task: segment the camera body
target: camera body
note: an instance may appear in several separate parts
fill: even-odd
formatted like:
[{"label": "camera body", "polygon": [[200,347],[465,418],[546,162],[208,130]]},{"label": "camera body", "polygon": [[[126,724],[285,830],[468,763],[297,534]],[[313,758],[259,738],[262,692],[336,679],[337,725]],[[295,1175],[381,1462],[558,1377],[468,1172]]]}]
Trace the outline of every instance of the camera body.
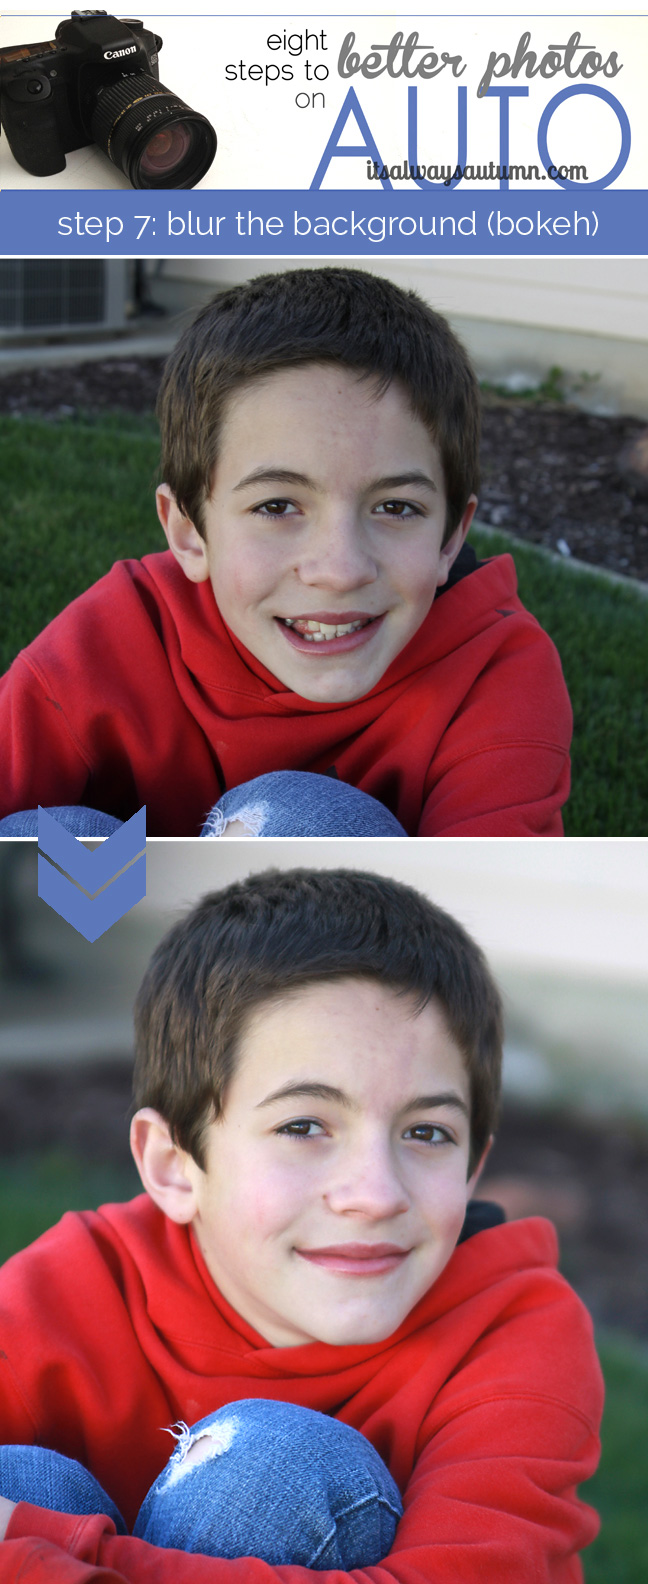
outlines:
[{"label": "camera body", "polygon": [[137,20],[117,18],[102,11],[76,11],[57,27],[54,40],[0,50],[0,119],[15,159],[31,176],[53,176],[65,169],[67,153],[95,142],[136,188],[193,187],[211,165],[216,151],[216,135],[208,120],[159,82],[158,53],[163,40]]},{"label": "camera body", "polygon": [[117,19],[102,12],[75,12],[58,26],[54,40],[0,51],[0,119],[16,162],[33,176],[51,176],[65,169],[65,154],[95,141],[91,131],[93,113],[103,89],[117,79],[140,71],[159,80],[158,54],[163,39],[145,29],[140,21]]}]

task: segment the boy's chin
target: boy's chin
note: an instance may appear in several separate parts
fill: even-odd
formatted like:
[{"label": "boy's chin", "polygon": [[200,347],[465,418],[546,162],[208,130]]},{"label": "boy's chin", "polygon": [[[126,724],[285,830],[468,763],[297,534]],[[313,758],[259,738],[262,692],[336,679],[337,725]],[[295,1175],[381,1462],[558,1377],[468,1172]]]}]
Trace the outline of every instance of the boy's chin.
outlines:
[{"label": "boy's chin", "polygon": [[266,648],[266,663],[283,687],[310,702],[324,704],[341,704],[362,698],[374,688],[381,679],[399,647],[395,642],[385,642],[386,635],[382,624],[368,644],[354,651],[330,655],[322,652],[323,646],[313,645],[314,653],[297,650],[278,632],[273,643]]},{"label": "boy's chin", "polygon": [[311,660],[307,657],[294,663],[281,664],[276,670],[277,679],[288,689],[309,702],[324,704],[342,704],[363,698],[380,682],[393,657],[384,658],[376,656],[373,664],[358,666],[343,666],[323,657]]},{"label": "boy's chin", "polygon": [[364,1319],[332,1320],[329,1326],[324,1325],[316,1340],[332,1346],[365,1346],[385,1341],[399,1329],[407,1315],[400,1315],[387,1319],[377,1314]]},{"label": "boy's chin", "polygon": [[299,684],[295,681],[286,685],[293,693],[309,702],[330,705],[349,703],[359,700],[367,695],[381,678],[377,677],[364,684],[356,684],[352,683],[336,685],[332,683],[328,686],[324,684],[318,687]]},{"label": "boy's chin", "polygon": [[364,647],[347,655],[329,656],[319,653],[312,656],[294,651],[273,645],[273,663],[269,666],[283,686],[310,702],[335,705],[362,699],[381,683],[392,664],[399,658],[419,629],[429,608],[407,621],[390,612],[377,629],[374,638]]}]

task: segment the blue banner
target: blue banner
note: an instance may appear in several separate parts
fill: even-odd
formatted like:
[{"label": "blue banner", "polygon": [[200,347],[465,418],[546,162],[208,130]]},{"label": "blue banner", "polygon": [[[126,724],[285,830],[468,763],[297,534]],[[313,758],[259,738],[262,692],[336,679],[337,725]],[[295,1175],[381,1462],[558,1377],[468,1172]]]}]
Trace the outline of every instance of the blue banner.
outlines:
[{"label": "blue banner", "polygon": [[101,844],[100,848],[90,851],[47,810],[38,806],[38,895],[90,942],[94,942],[146,895],[146,808],[142,808]]},{"label": "blue banner", "polygon": [[69,256],[276,255],[280,256],[341,255],[353,256],[436,255],[640,255],[648,253],[648,205],[645,191],[618,190],[503,192],[449,189],[421,192],[414,184],[409,192],[330,190],[87,191],[43,191],[7,189],[0,192],[0,254],[7,256]]}]

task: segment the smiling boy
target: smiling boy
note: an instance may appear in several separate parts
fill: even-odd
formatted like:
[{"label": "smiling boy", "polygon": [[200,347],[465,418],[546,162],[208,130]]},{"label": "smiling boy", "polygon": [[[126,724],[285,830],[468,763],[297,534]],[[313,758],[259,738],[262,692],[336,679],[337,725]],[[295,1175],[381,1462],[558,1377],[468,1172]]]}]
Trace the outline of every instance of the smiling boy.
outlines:
[{"label": "smiling boy", "polygon": [[[466,1066],[435,1002],[416,1012],[414,1000],[376,983],[351,977],[313,984],[260,1007],[247,1023],[241,1066],[231,1082],[223,1125],[213,1123],[206,1141],[204,1170],[189,1158],[179,1166],[172,1146],[170,1171],[169,1130],[154,1110],[141,1109],[134,1124],[134,1150],[147,1191],[173,1219],[189,1217],[208,1269],[224,1298],[276,1347],[292,1347],[318,1339],[339,1347],[380,1340],[392,1333],[441,1273],[456,1245],[482,1160],[470,1170],[470,1095]],[[391,1159],[387,1140],[401,1128],[401,1143]],[[395,1232],[389,1241],[376,1235],[383,1226]],[[314,1107],[315,1117],[298,1115],[303,1105]]]},{"label": "smiling boy", "polygon": [[[132,1147],[147,1194],[130,1203],[72,1215],[3,1268],[0,1291],[0,1584],[26,1577],[40,1584],[309,1584],[304,1569],[326,1573],[330,1584],[350,1584],[354,1569],[371,1567],[374,1584],[520,1584],[582,1584],[578,1553],[596,1534],[596,1517],[575,1493],[597,1464],[601,1388],[588,1315],[557,1270],[554,1228],[540,1218],[504,1225],[498,1207],[469,1202],[490,1144],[497,1109],[501,1052],[501,1002],[482,954],[458,923],[407,886],[353,869],[258,874],[207,897],[159,944],[139,994]],[[179,1446],[167,1465],[169,1429]]]},{"label": "smiling boy", "polygon": [[[342,368],[323,365],[282,371],[242,389],[225,419],[212,493],[203,511],[200,532],[182,512],[168,484],[158,491],[159,512],[173,553],[191,582],[209,580],[223,619],[256,658],[296,694],[319,703],[342,703],[370,693],[422,624],[466,537],[477,500],[473,494],[449,539],[446,535],[447,508],[443,464],[437,447],[395,383],[380,395],[374,382]],[[322,590],[338,603],[318,608]],[[299,469],[284,466],[295,451]],[[256,468],[248,464],[258,456],[266,459]]]},{"label": "smiling boy", "polygon": [[264,277],[217,296],[182,337],[168,365],[160,397],[163,482],[157,505],[170,550],[117,566],[58,617],[16,660],[0,688],[0,732],[7,769],[0,792],[0,835],[35,834],[35,805],[64,807],[76,834],[103,834],[146,804],[149,835],[223,834],[234,820],[262,835],[554,835],[562,833],[560,810],[569,790],[570,709],[556,649],[517,597],[514,563],[505,555],[480,565],[466,543],[478,487],[479,391],[466,354],[443,319],[417,297],[363,271],[331,267]]}]

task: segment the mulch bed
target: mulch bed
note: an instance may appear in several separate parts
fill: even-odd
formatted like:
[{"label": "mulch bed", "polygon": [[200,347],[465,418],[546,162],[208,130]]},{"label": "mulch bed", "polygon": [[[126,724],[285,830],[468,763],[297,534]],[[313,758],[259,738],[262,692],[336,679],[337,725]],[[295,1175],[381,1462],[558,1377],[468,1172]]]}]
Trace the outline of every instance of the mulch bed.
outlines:
[{"label": "mulch bed", "polygon": [[[556,1223],[560,1239],[562,1268],[589,1307],[597,1324],[621,1329],[648,1340],[648,1135],[638,1127],[616,1121],[598,1124],[561,1113],[547,1114],[508,1104],[505,1109],[491,1163],[479,1187],[479,1197],[497,1199],[511,1219],[530,1214],[545,1214]],[[130,1101],[130,1075],[126,1063],[107,1060],[64,1067],[0,1069],[0,1157],[9,1158],[31,1151],[65,1150],[80,1158],[122,1166],[128,1161],[127,1118]]]},{"label": "mulch bed", "polygon": [[[483,481],[479,510],[480,520],[524,539],[632,578],[648,581],[648,478],[633,470],[628,453],[647,426],[639,419],[589,414],[562,402],[517,400],[485,395],[482,458]],[[0,412],[20,414],[39,413],[54,418],[91,410],[122,408],[134,412],[151,411],[165,359],[123,357],[70,365],[28,369],[0,377]]]},{"label": "mulch bed", "polygon": [[570,555],[628,577],[648,580],[648,482],[633,473],[629,453],[646,425],[634,418],[591,415],[565,404],[501,401],[484,404],[482,457],[482,488],[478,513],[481,520],[531,542]]}]

